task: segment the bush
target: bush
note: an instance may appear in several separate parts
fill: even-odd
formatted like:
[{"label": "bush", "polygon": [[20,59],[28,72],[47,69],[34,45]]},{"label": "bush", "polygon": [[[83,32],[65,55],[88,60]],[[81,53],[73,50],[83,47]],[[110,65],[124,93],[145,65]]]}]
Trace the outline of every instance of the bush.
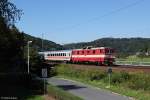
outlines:
[{"label": "bush", "polygon": [[56,68],[50,68],[49,77],[57,75]]},{"label": "bush", "polygon": [[[110,77],[112,78],[110,78],[111,84],[115,84],[113,85],[117,84],[116,85],[123,83],[124,83],[130,79],[130,75],[126,72],[122,71],[124,72],[113,72]],[[108,81],[108,75],[107,73],[107,78],[106,76],[103,80],[106,84]]]},{"label": "bush", "polygon": [[142,90],[146,90],[150,91],[150,74],[139,73],[137,74],[133,74],[130,81],[128,83],[129,88],[136,89],[137,90],[141,89]]},{"label": "bush", "polygon": [[107,75],[104,71],[96,70],[90,70],[88,74],[89,74],[89,77],[91,81],[96,80],[100,80],[106,77]]},{"label": "bush", "polygon": [[56,67],[56,73],[60,75],[66,75],[71,77],[82,78],[86,80],[91,80],[91,81],[95,80],[99,80],[104,78],[105,76],[106,78],[106,72],[95,69],[91,70],[92,69],[76,69],[68,65],[60,65]]},{"label": "bush", "polygon": [[120,72],[121,76],[123,79],[124,80],[126,81],[130,79],[131,75],[128,73],[124,71]]},{"label": "bush", "polygon": [[[150,91],[150,74],[138,73],[130,74],[126,72],[122,71],[123,72],[113,72],[111,75],[111,84],[115,85],[119,85],[120,84],[125,87],[128,87],[132,89],[137,89],[137,90],[139,89],[146,90]],[[100,80],[104,82],[105,83],[109,82],[108,81],[108,74],[104,71],[103,71],[96,69],[80,69],[74,68],[70,65],[63,64],[58,66],[57,65],[56,69],[55,69],[58,75],[63,75],[69,77],[79,78],[87,81],[93,81],[95,80],[100,81]]]},{"label": "bush", "polygon": [[123,79],[120,73],[113,73],[111,79],[111,83],[115,84],[119,84],[123,82]]}]

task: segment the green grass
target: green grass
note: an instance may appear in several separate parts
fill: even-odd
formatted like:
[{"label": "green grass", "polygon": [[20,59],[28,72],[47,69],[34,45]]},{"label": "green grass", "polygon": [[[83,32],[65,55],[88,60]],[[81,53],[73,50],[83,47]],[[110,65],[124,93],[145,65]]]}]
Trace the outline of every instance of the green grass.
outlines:
[{"label": "green grass", "polygon": [[141,64],[146,65],[150,65],[150,57],[138,57],[135,55],[131,56],[126,57],[128,58],[122,59],[120,58],[115,60],[119,63],[126,64],[126,63],[131,64],[137,64],[135,65]]},{"label": "green grass", "polygon": [[141,58],[134,55],[135,56],[131,56],[127,57],[127,61],[137,61],[150,62],[150,57],[145,57]]},{"label": "green grass", "polygon": [[107,88],[108,84],[109,83],[105,83],[101,81],[90,81],[78,78],[72,77],[64,76],[60,75],[62,76],[56,76],[59,78],[64,78],[68,79],[73,80],[84,83],[85,84],[100,88],[106,90],[107,90],[118,93],[122,95],[123,95],[134,98],[134,99],[139,100],[149,100],[150,96],[150,94],[147,92],[140,90],[135,90],[127,88],[125,88],[121,86],[116,86],[111,84],[110,88]]},{"label": "green grass", "polygon": [[66,78],[67,78],[78,81],[97,87],[110,90],[121,94],[124,95],[129,96],[135,98],[139,100],[149,100],[150,96],[150,74],[141,73],[137,73],[131,74],[125,72],[121,72],[113,73],[111,77],[111,86],[110,88],[106,88],[108,85],[108,76],[106,72],[98,70],[88,69],[82,70],[84,69],[76,69],[74,68],[70,65],[69,65],[64,64],[57,66],[55,70],[60,78],[60,76]]},{"label": "green grass", "polygon": [[32,96],[27,99],[28,100],[44,100],[44,97],[39,95],[35,95],[37,96]]},{"label": "green grass", "polygon": [[63,89],[57,87],[50,84],[48,86],[48,94],[49,94],[53,97],[57,99],[55,100],[84,100],[79,97],[75,96],[72,94],[63,90]]},{"label": "green grass", "polygon": [[150,62],[150,57],[138,57],[135,55],[131,56],[129,56],[125,59],[123,59],[119,58],[121,59],[116,59],[116,61],[127,61],[140,62]]}]

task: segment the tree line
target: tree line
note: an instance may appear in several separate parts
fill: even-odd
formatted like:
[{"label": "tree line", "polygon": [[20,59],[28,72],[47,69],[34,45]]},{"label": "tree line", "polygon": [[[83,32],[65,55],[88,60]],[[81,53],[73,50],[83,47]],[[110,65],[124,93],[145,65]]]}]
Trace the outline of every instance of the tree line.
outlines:
[{"label": "tree line", "polygon": [[[28,35],[24,32],[20,32],[15,25],[16,20],[20,19],[21,15],[23,14],[21,10],[16,7],[13,3],[9,2],[9,0],[0,0],[0,70],[1,72],[5,71],[6,72],[11,71],[9,72],[15,71],[13,72],[19,71],[26,72],[27,68],[27,41],[33,41],[30,46],[31,62],[31,69],[35,69],[39,67],[36,66],[40,66],[41,61],[39,56],[38,53],[39,51],[58,50],[71,49],[82,48],[87,46],[100,47],[104,46],[106,47],[110,47],[114,48],[116,52],[118,57],[125,57],[131,55],[140,54],[145,55],[149,55],[150,51],[150,38],[103,38],[99,39],[89,42],[76,43],[61,45],[48,40],[43,40],[40,38],[35,37]],[[42,40],[43,42],[43,49],[42,46]]]},{"label": "tree line", "polygon": [[110,47],[114,48],[118,57],[126,57],[130,55],[141,54],[145,55],[146,56],[145,54],[149,55],[150,51],[150,38],[103,38],[99,39],[89,42],[73,43],[64,45],[64,47],[69,49],[82,48],[87,46],[100,47]]},{"label": "tree line", "polygon": [[[18,9],[15,4],[11,3],[10,0],[0,0],[0,72],[26,72],[27,70],[27,41],[32,41],[32,43],[30,45],[30,59],[31,71],[32,69],[34,70],[39,67],[40,67],[42,62],[38,54],[38,52],[44,50],[44,51],[49,50],[58,50],[63,49],[63,46],[62,46],[51,41],[45,40],[43,40],[41,38],[34,37],[27,34],[23,32],[20,32],[15,25],[15,22],[20,19],[23,13],[22,10]],[[42,41],[43,41],[43,45],[44,45],[42,49]]]}]

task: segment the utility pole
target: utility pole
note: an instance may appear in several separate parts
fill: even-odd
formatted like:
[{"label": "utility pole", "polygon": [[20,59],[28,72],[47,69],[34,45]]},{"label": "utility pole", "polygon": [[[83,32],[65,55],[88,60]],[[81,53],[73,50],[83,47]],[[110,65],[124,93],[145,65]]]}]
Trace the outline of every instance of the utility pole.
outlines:
[{"label": "utility pole", "polygon": [[43,48],[43,44],[44,38],[44,34],[42,32],[42,53],[44,51]]},{"label": "utility pole", "polygon": [[27,53],[28,51],[27,55],[28,59],[28,75],[30,72],[29,68],[30,69],[29,63],[30,65],[30,56],[29,52],[30,54],[29,48],[29,44],[33,42],[32,41],[28,41],[27,44],[27,49],[28,47]]},{"label": "utility pole", "polygon": [[[47,68],[42,68],[42,77],[44,78],[44,96],[46,94],[46,91],[47,91],[47,86],[46,86]],[[42,33],[42,52],[44,52],[44,33]],[[45,65],[45,64],[44,65]],[[43,66],[42,66],[43,67]],[[44,67],[45,67],[45,66]]]}]

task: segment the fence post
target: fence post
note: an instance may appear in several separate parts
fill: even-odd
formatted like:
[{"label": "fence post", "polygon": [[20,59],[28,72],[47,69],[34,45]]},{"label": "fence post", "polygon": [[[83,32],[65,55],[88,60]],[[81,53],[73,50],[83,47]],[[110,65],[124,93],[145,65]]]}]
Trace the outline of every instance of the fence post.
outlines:
[{"label": "fence post", "polygon": [[105,88],[110,88],[111,82],[111,77],[112,69],[109,65],[107,72],[108,73],[109,85]]}]

